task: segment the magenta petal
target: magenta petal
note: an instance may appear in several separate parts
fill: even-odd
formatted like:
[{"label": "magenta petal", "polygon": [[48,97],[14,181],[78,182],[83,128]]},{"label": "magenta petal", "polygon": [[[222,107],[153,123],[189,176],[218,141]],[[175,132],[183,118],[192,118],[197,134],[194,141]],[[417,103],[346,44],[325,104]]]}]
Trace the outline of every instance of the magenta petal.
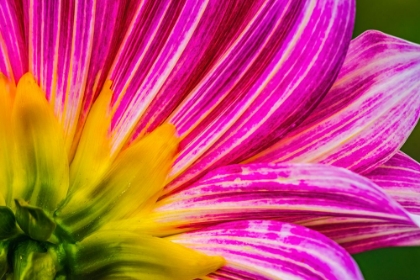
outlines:
[{"label": "magenta petal", "polygon": [[29,13],[26,24],[28,32],[29,62],[29,70],[33,75],[46,94],[47,99],[53,104],[55,113],[64,129],[67,145],[71,143],[77,121],[83,95],[85,89],[87,72],[89,64],[89,59],[92,47],[92,41],[90,37],[93,33],[94,13],[93,1],[81,1],[77,2],[71,1],[59,1],[27,0],[23,9]]},{"label": "magenta petal", "polygon": [[242,221],[222,224],[201,230],[169,237],[170,240],[209,255],[219,255],[225,257],[226,265],[208,277],[212,279],[326,279],[355,280],[363,278],[355,262],[345,250],[321,234],[300,226],[273,221]]},{"label": "magenta petal", "polygon": [[[166,0],[162,1],[149,0],[144,2],[134,11],[134,15],[108,77],[113,81],[115,115],[113,119],[112,128],[114,135],[114,149],[121,147],[133,131],[137,125],[136,135],[153,129],[163,121],[191,87],[202,76],[202,72],[211,64],[211,59],[218,57],[230,41],[215,37],[215,31],[224,32],[228,35],[237,31],[246,16],[248,4],[238,4],[237,10],[244,13],[244,18],[239,17],[237,23],[233,22],[235,16],[228,13],[235,4],[231,1],[197,1],[193,0],[173,1]],[[219,40],[219,44],[215,44],[215,40]]]},{"label": "magenta petal", "polygon": [[368,180],[361,176],[341,168],[317,164],[251,164],[247,165],[231,165],[214,170],[192,185],[159,201],[154,212],[149,216],[166,228],[166,224],[177,225],[179,229],[189,230],[201,227],[207,224],[247,218],[255,219],[268,218],[274,218],[288,221],[291,217],[300,217],[305,216],[312,219],[326,216],[330,216],[380,219],[412,224],[409,218],[402,208],[385,194],[381,189]]},{"label": "magenta petal", "polygon": [[46,94],[47,99],[54,105],[54,110],[64,130],[67,147],[70,148],[74,136],[78,128],[79,116],[82,111],[81,126],[95,96],[101,88],[118,46],[119,40],[122,35],[119,29],[123,26],[127,7],[123,1],[102,1],[86,0],[76,1],[34,0],[25,0],[23,9],[28,14],[24,16],[28,42],[29,56],[29,68]]},{"label": "magenta petal", "polygon": [[194,88],[169,118],[169,122],[175,124],[182,138],[180,155],[173,168],[172,177],[178,177],[167,188],[168,192],[178,188],[195,179],[209,169],[245,159],[276,141],[303,119],[319,101],[332,84],[341,65],[351,36],[354,4],[352,0],[344,1],[324,0],[326,1],[283,1],[265,2],[243,30],[235,39],[225,53]]},{"label": "magenta petal", "polygon": [[402,152],[399,152],[388,161],[379,167],[365,175],[368,178],[381,187],[389,195],[404,207],[408,211],[415,214],[420,214],[420,163],[419,163]]},{"label": "magenta petal", "polygon": [[[295,221],[300,224],[322,233],[335,241],[345,248],[349,253],[354,254],[374,249],[380,248],[400,246],[420,246],[420,234],[419,223],[420,219],[417,218],[418,225],[389,221],[369,219],[363,219],[326,217],[311,221]],[[411,219],[416,218],[410,215]]]},{"label": "magenta petal", "polygon": [[22,14],[22,9],[20,1],[10,0],[1,0],[0,3],[0,72],[6,75],[10,79],[17,82],[24,73],[28,71],[26,48],[24,37],[23,24],[21,20]]},{"label": "magenta petal", "polygon": [[124,31],[130,21],[133,7],[138,4],[133,0],[130,5],[123,1],[109,1],[97,1],[95,9],[93,41],[93,47],[90,59],[85,91],[83,97],[82,106],[77,129],[77,138],[82,129],[92,105],[99,93],[107,77],[110,68],[124,34],[123,29]]},{"label": "magenta petal", "polygon": [[[317,164],[252,164],[247,165],[233,165],[217,169],[190,186],[159,201],[151,214],[140,222],[143,228],[156,235],[165,235],[197,229],[217,223],[245,219],[273,219],[310,226],[341,244],[356,239],[359,247],[368,248],[369,238],[375,235],[382,236],[383,243],[378,242],[372,246],[394,246],[406,244],[406,239],[394,239],[394,234],[417,231],[419,227],[409,214],[380,188],[362,176],[341,168]],[[370,227],[368,235],[360,234],[366,226]],[[393,238],[393,243],[387,240]],[[354,226],[349,228],[349,224]]]},{"label": "magenta petal", "polygon": [[337,80],[331,90],[311,115],[293,132],[270,148],[255,157],[250,161],[257,162],[317,162],[339,166],[361,173],[367,172],[382,164],[398,151],[414,127],[418,119],[420,111],[420,46],[378,32],[370,31],[360,36],[352,42],[343,67]]}]

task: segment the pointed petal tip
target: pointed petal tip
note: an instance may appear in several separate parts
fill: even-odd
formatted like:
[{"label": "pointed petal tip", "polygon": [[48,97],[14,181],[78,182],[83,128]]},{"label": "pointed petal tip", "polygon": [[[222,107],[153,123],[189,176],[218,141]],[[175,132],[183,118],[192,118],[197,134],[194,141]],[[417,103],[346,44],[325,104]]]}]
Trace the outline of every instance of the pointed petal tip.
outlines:
[{"label": "pointed petal tip", "polygon": [[155,129],[163,139],[165,137],[178,139],[179,137],[178,132],[177,134],[177,129],[175,125],[170,123],[165,123]]},{"label": "pointed petal tip", "polygon": [[146,145],[150,145],[155,147],[159,147],[160,150],[167,150],[172,157],[176,157],[175,156],[178,151],[178,148],[180,140],[177,134],[176,128],[173,124],[165,123],[158,127],[150,133],[139,139],[138,139],[137,143],[144,141],[144,143],[149,143]]},{"label": "pointed petal tip", "polygon": [[33,86],[36,85],[36,87],[39,87],[32,73],[28,72],[24,73],[18,82],[18,87],[20,86],[21,88],[24,84],[28,84]]}]

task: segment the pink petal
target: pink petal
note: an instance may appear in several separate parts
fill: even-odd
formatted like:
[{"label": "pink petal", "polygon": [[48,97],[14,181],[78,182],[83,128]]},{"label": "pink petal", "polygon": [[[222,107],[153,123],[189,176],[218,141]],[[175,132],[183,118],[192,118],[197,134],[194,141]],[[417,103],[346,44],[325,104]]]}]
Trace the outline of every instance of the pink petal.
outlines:
[{"label": "pink petal", "polygon": [[[194,81],[198,80],[209,63],[209,58],[219,55],[230,41],[215,37],[215,31],[224,32],[228,36],[237,31],[246,16],[237,18],[238,22],[234,23],[235,16],[228,13],[235,5],[233,1],[197,1],[193,0],[177,1],[158,1],[150,0],[144,2],[135,10],[133,19],[112,67],[109,78],[114,81],[112,88],[116,94],[114,100],[115,114],[112,125],[114,133],[114,150],[118,149],[130,135],[138,122],[138,129],[137,134],[146,129],[151,130],[161,123],[180,100]],[[237,9],[241,12],[247,12],[247,2],[242,2]],[[214,39],[220,40],[220,44],[214,45]],[[143,118],[139,121],[143,114],[147,114],[148,118]]]},{"label": "pink petal", "polygon": [[183,140],[181,144],[182,150],[173,168],[172,177],[177,179],[167,187],[167,193],[185,185],[212,168],[241,160],[254,154],[275,141],[303,119],[329,88],[341,65],[351,35],[354,5],[353,1],[281,1],[264,3],[240,34],[235,39],[225,53],[194,88],[170,117],[169,121],[175,124]]},{"label": "pink petal", "polygon": [[[159,201],[152,214],[140,221],[140,229],[150,232],[155,235],[167,235],[196,229],[222,222],[246,219],[273,219],[305,225],[314,225],[316,229],[339,243],[344,242],[342,234],[349,238],[357,239],[359,243],[368,242],[371,235],[381,235],[383,239],[392,238],[394,234],[399,234],[407,231],[418,231],[419,227],[397,202],[393,200],[377,186],[365,178],[347,170],[326,165],[310,164],[255,164],[253,165],[233,165],[217,169],[185,189]],[[394,246],[406,244],[405,238],[385,243]],[[366,226],[370,227],[368,237],[359,233]],[[334,231],[330,235],[323,231],[324,227]],[[356,227],[361,219],[363,223],[361,228]],[[349,223],[357,225],[348,229]],[[331,217],[333,225],[328,224]],[[336,237],[336,232],[341,232]]]},{"label": "pink petal", "polygon": [[226,265],[219,270],[208,276],[212,279],[342,279],[354,280],[363,278],[357,266],[349,254],[334,242],[322,235],[309,229],[294,225],[273,221],[242,221],[222,224],[202,230],[170,237],[170,240],[209,255],[222,255],[226,261]]},{"label": "pink petal", "polygon": [[123,1],[104,2],[91,0],[71,1],[65,1],[25,0],[23,10],[28,13],[25,17],[25,27],[27,31],[27,38],[29,49],[29,70],[33,73],[41,87],[46,93],[46,97],[54,106],[54,110],[64,130],[68,149],[70,148],[74,136],[76,132],[80,113],[82,111],[80,126],[82,126],[88,110],[95,97],[101,88],[111,63],[111,59],[115,54],[121,34],[120,29],[123,25],[127,7]]},{"label": "pink petal", "polygon": [[90,59],[89,68],[87,75],[86,88],[83,97],[81,112],[76,133],[76,138],[73,144],[76,144],[82,129],[92,105],[99,93],[106,80],[108,72],[111,66],[119,46],[124,34],[123,30],[127,28],[129,21],[132,17],[132,9],[137,6],[137,1],[132,1],[129,5],[124,1],[96,1],[95,16],[95,21],[93,39],[93,50]]},{"label": "pink petal", "polygon": [[10,0],[2,0],[0,3],[0,72],[6,75],[8,78],[16,83],[20,78],[28,69],[27,62],[26,49],[23,31],[23,25],[20,21],[22,14],[22,9],[20,1]]},{"label": "pink petal", "polygon": [[381,187],[389,195],[404,207],[408,211],[415,214],[420,214],[420,163],[419,163],[402,152],[398,152],[387,162],[365,175],[368,178]]},{"label": "pink petal", "polygon": [[420,46],[377,32],[372,31],[363,34],[352,42],[346,60],[338,78],[333,87],[317,108],[299,128],[270,148],[250,160],[254,162],[319,162],[344,167],[359,172],[368,172],[388,160],[402,145],[414,127],[418,119],[420,111]]},{"label": "pink petal", "polygon": [[[381,248],[399,246],[420,246],[420,231],[419,227],[412,224],[388,221],[369,219],[363,219],[327,217],[312,221],[298,221],[299,224],[320,232],[337,242],[346,249],[349,253],[354,254],[374,249]],[[418,218],[416,224],[420,225]],[[410,215],[413,221],[415,217]]]}]

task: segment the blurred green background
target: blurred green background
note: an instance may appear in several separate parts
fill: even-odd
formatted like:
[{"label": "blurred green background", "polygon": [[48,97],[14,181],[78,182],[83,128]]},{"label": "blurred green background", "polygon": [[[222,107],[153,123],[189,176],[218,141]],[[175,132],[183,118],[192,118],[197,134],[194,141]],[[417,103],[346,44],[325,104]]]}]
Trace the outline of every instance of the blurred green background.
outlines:
[{"label": "blurred green background", "polygon": [[[369,29],[375,29],[420,44],[420,0],[357,0],[356,24],[354,32],[354,37]],[[371,251],[360,254],[354,256],[367,280],[415,280],[420,279],[420,248],[389,248]],[[418,125],[403,147],[402,150],[420,162],[420,125]]]}]

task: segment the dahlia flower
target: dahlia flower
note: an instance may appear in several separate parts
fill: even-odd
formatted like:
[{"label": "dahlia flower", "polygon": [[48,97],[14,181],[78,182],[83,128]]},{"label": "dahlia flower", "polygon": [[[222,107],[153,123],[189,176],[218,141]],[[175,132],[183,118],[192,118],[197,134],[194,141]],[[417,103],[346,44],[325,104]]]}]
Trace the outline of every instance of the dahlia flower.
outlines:
[{"label": "dahlia flower", "polygon": [[420,111],[420,46],[376,31],[370,31],[351,41],[356,0],[262,0],[250,1],[182,0],[178,1],[4,0],[0,2],[0,192],[0,279],[362,279],[361,273],[350,254],[387,246],[420,245],[420,164],[398,150],[417,122]]}]

